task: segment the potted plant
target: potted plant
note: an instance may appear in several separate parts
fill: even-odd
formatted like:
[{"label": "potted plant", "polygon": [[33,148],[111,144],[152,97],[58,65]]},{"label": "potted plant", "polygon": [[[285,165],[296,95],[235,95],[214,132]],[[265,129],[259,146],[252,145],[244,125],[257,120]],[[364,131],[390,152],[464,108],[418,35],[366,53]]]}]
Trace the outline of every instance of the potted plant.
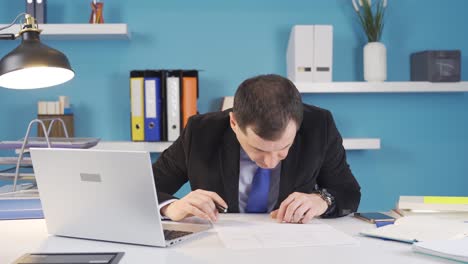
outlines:
[{"label": "potted plant", "polygon": [[364,59],[363,57],[364,65],[364,79],[367,81],[385,81],[387,77],[386,48],[384,44],[380,42],[381,37],[384,26],[384,15],[387,4],[387,0],[376,0],[373,5],[370,0],[352,0],[352,3],[357,15],[358,15],[359,21],[366,35],[368,42],[364,47]]}]

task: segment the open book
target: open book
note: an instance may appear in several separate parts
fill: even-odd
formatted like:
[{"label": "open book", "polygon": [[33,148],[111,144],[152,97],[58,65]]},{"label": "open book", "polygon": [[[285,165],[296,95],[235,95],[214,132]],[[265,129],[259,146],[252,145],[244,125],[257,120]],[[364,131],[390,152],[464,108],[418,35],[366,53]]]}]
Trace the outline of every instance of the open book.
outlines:
[{"label": "open book", "polygon": [[407,216],[397,219],[394,224],[368,230],[361,231],[360,234],[366,236],[386,239],[410,243],[424,241],[453,239],[462,238],[468,236],[468,223],[463,222],[467,220],[468,215],[464,214],[448,216],[444,215],[432,215],[419,215]]},{"label": "open book", "polygon": [[417,243],[413,244],[412,248],[415,252],[427,254],[455,260],[464,262],[468,262],[468,237],[462,239],[450,240],[441,240],[422,242]]}]

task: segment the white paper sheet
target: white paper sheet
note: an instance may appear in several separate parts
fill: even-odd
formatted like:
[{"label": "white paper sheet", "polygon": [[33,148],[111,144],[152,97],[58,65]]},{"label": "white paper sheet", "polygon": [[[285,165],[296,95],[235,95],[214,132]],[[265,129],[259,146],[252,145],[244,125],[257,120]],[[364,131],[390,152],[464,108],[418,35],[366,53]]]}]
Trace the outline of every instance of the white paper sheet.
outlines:
[{"label": "white paper sheet", "polygon": [[252,219],[243,220],[222,219],[213,225],[220,239],[227,248],[234,249],[276,248],[291,247],[316,246],[347,245],[359,245],[358,241],[350,236],[318,220],[314,220],[307,224],[298,224],[276,223],[272,220],[266,221],[250,220]]},{"label": "white paper sheet", "polygon": [[462,239],[452,240],[439,240],[423,242],[413,244],[413,251],[427,254],[446,258],[453,259],[464,262],[468,262],[468,237]]}]

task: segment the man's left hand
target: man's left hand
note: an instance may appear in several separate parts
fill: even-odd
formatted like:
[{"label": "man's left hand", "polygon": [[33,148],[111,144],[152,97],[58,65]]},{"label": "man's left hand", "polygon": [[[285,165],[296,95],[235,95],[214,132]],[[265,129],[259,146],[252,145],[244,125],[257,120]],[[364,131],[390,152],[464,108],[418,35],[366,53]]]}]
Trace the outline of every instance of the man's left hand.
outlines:
[{"label": "man's left hand", "polygon": [[271,213],[271,217],[275,219],[279,222],[294,223],[306,223],[310,221],[313,217],[319,216],[325,213],[328,207],[327,203],[322,199],[320,195],[315,193],[311,194],[302,193],[294,192],[285,199],[281,204],[279,208]]}]

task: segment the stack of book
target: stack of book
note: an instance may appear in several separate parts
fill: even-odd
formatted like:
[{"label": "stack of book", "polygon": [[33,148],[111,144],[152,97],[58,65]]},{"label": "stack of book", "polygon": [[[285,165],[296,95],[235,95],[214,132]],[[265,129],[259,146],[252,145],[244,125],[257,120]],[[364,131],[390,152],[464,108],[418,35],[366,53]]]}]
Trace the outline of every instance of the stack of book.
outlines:
[{"label": "stack of book", "polygon": [[444,196],[400,196],[397,206],[397,212],[403,215],[406,215],[414,213],[427,213],[450,212],[468,212],[468,197]]},{"label": "stack of book", "polygon": [[132,141],[145,141],[149,142],[168,141],[175,141],[179,136],[182,130],[186,125],[189,118],[197,113],[197,102],[199,91],[198,70],[134,70],[130,72],[130,92],[131,114],[131,135]]}]

